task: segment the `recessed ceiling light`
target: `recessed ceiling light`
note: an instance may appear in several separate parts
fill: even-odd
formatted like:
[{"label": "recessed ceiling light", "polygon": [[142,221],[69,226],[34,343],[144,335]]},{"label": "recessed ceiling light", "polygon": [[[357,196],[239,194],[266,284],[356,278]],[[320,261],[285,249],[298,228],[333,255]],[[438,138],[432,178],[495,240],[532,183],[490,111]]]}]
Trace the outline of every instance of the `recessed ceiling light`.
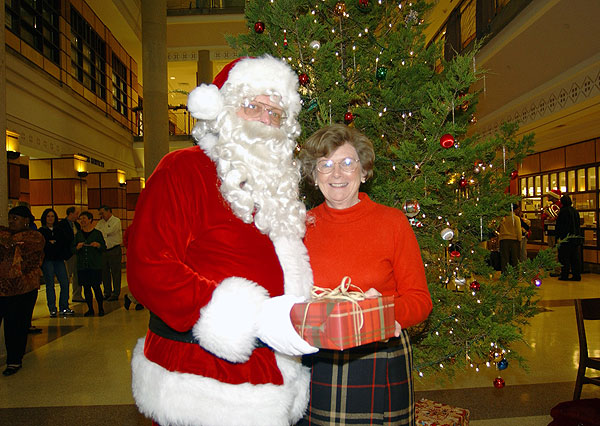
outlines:
[{"label": "recessed ceiling light", "polygon": [[176,78],[172,76],[172,77],[169,78],[172,80],[174,80]]}]

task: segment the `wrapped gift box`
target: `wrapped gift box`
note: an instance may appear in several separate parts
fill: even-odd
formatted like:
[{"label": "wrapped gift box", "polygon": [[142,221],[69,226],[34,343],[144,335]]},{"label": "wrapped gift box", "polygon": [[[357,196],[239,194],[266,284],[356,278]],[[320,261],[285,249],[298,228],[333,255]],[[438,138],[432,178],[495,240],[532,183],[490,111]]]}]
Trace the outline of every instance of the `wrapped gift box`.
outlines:
[{"label": "wrapped gift box", "polygon": [[470,413],[469,410],[451,406],[441,403],[425,399],[422,399],[415,403],[415,408],[416,426],[468,426]]},{"label": "wrapped gift box", "polygon": [[293,306],[290,316],[295,329],[307,342],[318,348],[342,350],[363,345],[372,342],[385,340],[394,336],[395,327],[394,304],[394,296],[386,296],[377,298],[360,300],[355,302],[324,298],[312,300],[306,303],[300,303]]}]

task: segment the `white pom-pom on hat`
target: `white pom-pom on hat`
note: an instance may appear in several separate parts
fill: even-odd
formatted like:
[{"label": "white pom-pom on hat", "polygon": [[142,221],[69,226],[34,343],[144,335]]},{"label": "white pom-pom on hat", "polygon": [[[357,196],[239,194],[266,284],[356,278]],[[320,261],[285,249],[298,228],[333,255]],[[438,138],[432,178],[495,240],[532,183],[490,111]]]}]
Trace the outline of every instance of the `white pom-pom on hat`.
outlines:
[{"label": "white pom-pom on hat", "polygon": [[222,110],[224,105],[223,98],[218,87],[212,84],[208,85],[202,84],[194,89],[188,96],[187,106],[190,113],[194,118],[202,120],[215,120]]},{"label": "white pom-pom on hat", "polygon": [[[251,87],[254,92],[261,94],[275,94],[281,97],[283,105],[290,116],[295,116],[299,113],[301,106],[298,91],[298,76],[287,63],[268,54],[257,58],[249,57],[238,58],[225,66],[217,75],[211,85],[202,84],[191,92],[188,97],[188,109],[194,118],[202,120],[215,120],[224,107],[226,98],[231,96],[231,92],[239,89],[243,86]],[[227,84],[228,89],[222,88]]]}]

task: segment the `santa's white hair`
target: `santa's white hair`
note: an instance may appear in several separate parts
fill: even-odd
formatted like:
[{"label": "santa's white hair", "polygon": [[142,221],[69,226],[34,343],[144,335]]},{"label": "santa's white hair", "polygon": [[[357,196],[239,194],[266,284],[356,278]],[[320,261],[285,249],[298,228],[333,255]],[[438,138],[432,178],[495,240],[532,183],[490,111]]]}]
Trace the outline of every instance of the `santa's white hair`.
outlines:
[{"label": "santa's white hair", "polygon": [[[300,165],[293,157],[295,138],[299,135],[300,129],[296,117],[299,106],[291,109],[278,93],[270,91],[258,93],[247,85],[226,85],[221,89],[223,108],[215,120],[200,120],[193,129],[192,134],[200,146],[217,165],[217,172],[221,182],[220,192],[229,203],[235,215],[246,223],[254,223],[259,230],[274,240],[280,237],[292,236],[302,238],[305,231],[306,208],[299,198]],[[248,121],[238,116],[237,112],[243,103],[260,95],[269,95],[272,102],[278,103],[288,114],[279,128],[267,125],[258,121]]]}]

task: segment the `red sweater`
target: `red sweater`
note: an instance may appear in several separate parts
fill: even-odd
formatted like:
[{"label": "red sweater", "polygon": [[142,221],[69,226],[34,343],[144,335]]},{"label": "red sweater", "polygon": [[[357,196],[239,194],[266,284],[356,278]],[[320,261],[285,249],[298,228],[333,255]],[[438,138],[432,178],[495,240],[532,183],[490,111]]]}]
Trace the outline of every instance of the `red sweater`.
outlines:
[{"label": "red sweater", "polygon": [[405,215],[399,210],[375,203],[365,193],[359,193],[359,203],[347,209],[338,210],[331,208],[324,203],[310,211],[305,241],[314,275],[315,286],[327,288],[336,288],[345,276],[350,276],[353,284],[359,286],[364,292],[373,287],[384,295],[395,295],[395,315],[402,328],[407,328],[425,320],[432,309],[432,303],[426,280],[424,267],[415,235]]}]

